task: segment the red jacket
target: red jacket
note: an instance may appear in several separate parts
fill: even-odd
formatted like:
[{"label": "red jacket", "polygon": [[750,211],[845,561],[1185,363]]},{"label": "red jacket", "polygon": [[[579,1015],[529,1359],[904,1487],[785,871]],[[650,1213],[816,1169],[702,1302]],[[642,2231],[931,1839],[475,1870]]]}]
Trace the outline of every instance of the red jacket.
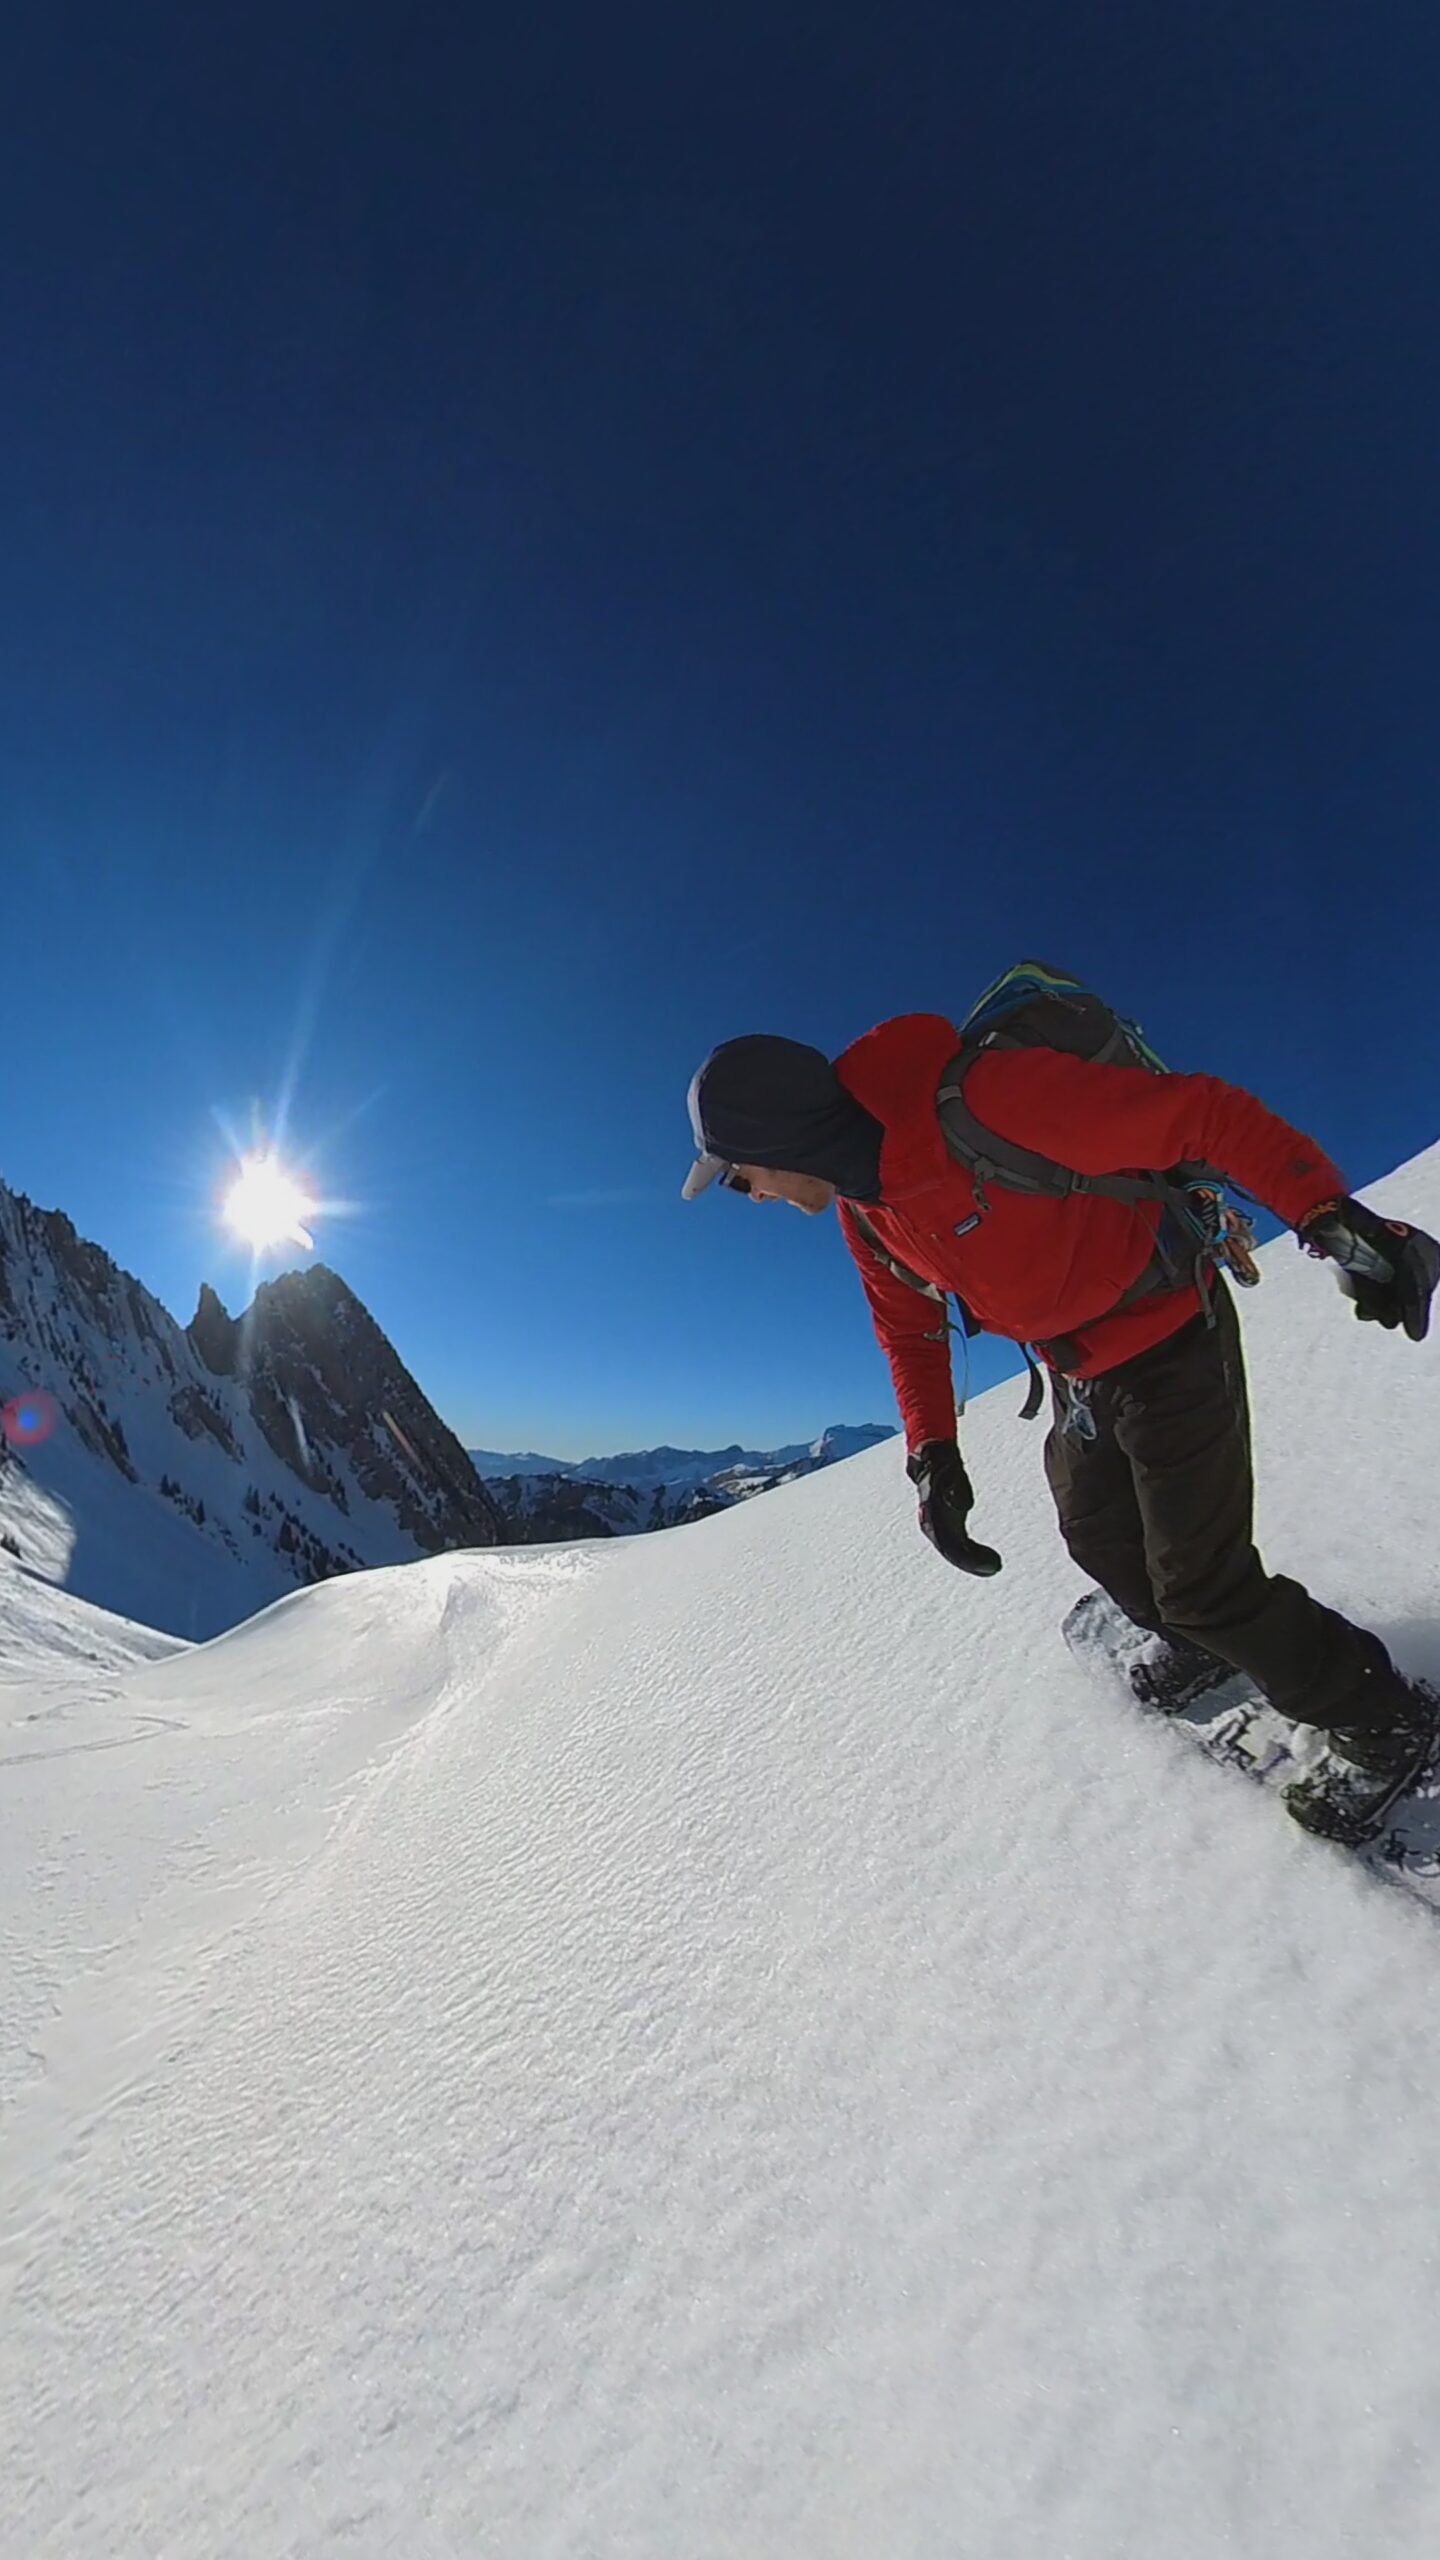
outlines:
[{"label": "red jacket", "polygon": [[[1073,1374],[1090,1378],[1138,1354],[1189,1321],[1201,1304],[1194,1286],[1148,1295],[1120,1314],[1106,1314],[1151,1258],[1159,1211],[1085,1194],[1057,1201],[989,1188],[989,1209],[968,1235],[954,1232],[977,1208],[971,1176],[945,1147],[934,1100],[943,1072],[961,1045],[957,1027],[937,1014],[914,1014],[885,1022],[853,1044],[835,1063],[840,1082],[882,1125],[881,1204],[864,1211],[889,1250],[924,1279],[960,1293],[983,1328],[1025,1343],[1073,1336],[1079,1354]],[[1208,1075],[1155,1074],[1144,1069],[1092,1063],[1048,1049],[983,1051],[966,1077],[966,1101],[995,1133],[1085,1174],[1164,1169],[1187,1158],[1211,1163],[1291,1225],[1348,1186],[1316,1146],[1243,1090]],[[956,1433],[949,1338],[937,1339],[937,1308],[886,1268],[857,1230],[852,1209],[842,1200],[839,1216],[890,1363],[909,1448]]]}]

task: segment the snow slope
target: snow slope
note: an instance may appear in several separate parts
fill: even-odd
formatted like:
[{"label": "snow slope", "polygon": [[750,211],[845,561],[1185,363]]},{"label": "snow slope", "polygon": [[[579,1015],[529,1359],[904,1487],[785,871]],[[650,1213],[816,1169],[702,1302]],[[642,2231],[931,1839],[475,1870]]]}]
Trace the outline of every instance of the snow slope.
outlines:
[{"label": "snow slope", "polygon": [[[1074,1591],[1012,1380],[966,1419],[979,1531],[1006,1554],[998,1584],[952,1575],[916,1535],[896,1444],[663,1539],[444,1556],[303,1591],[211,1645],[77,1687],[38,1684],[1,1737],[0,2551],[19,2560],[312,2560],[779,2560],[1418,2560],[1440,2541],[1440,1931],[1431,1912],[1290,1828],[1262,1796],[1091,1686],[1063,1655],[1056,1625]],[[1440,1354],[1364,1330],[1287,1240],[1244,1309],[1257,1393],[1263,1539],[1272,1555],[1384,1630],[1413,1667],[1440,1673],[1433,1483]],[[1373,1195],[1440,1226],[1440,1150]]]},{"label": "snow slope", "polygon": [[138,1663],[164,1659],[188,1650],[181,1640],[114,1615],[51,1584],[42,1573],[29,1571],[0,1553],[0,1699],[7,1690],[48,1697],[52,1704],[63,1672],[70,1672],[72,1685],[94,1700],[105,1674],[122,1674]]}]

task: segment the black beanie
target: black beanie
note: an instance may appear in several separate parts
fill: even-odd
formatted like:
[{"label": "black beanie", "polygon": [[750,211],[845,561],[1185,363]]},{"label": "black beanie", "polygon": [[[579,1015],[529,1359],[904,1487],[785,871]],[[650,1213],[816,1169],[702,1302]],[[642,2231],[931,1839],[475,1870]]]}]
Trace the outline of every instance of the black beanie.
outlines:
[{"label": "black beanie", "polygon": [[697,1147],[730,1163],[752,1163],[768,1169],[815,1175],[834,1184],[842,1196],[873,1202],[879,1199],[882,1126],[845,1090],[829,1060],[817,1048],[776,1035],[754,1034],[728,1040],[710,1054],[691,1085],[690,1106]]}]

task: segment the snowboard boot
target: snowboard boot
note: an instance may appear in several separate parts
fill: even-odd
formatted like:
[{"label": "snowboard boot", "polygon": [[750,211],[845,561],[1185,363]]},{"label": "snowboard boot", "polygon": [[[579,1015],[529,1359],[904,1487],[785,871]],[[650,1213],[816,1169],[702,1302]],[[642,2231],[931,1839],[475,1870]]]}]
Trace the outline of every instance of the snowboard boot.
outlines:
[{"label": "snowboard boot", "polygon": [[1435,1708],[1432,1694],[1397,1671],[1382,1640],[1370,1630],[1358,1630],[1366,1661],[1336,1721],[1323,1728],[1330,1747],[1344,1762],[1373,1779],[1384,1780],[1423,1764],[1424,1750],[1435,1738]]},{"label": "snowboard boot", "polygon": [[1382,1723],[1326,1728],[1330,1747],[1346,1762],[1368,1776],[1388,1779],[1400,1771],[1406,1779],[1420,1770],[1437,1737],[1435,1705],[1421,1690],[1402,1681],[1398,1683],[1389,1718]]},{"label": "snowboard boot", "polygon": [[1284,1792],[1287,1809],[1304,1828],[1329,1838],[1357,1842],[1373,1834],[1387,1811],[1424,1773],[1440,1748],[1440,1698],[1424,1684],[1407,1680],[1393,1668],[1378,1638],[1367,1639],[1372,1661],[1353,1695],[1353,1708],[1363,1710],[1360,1721],[1323,1728],[1332,1757]]},{"label": "snowboard boot", "polygon": [[1176,1634],[1166,1633],[1154,1636],[1144,1652],[1127,1665],[1127,1682],[1139,1703],[1162,1715],[1174,1716],[1208,1690],[1234,1676],[1232,1667],[1194,1642]]}]

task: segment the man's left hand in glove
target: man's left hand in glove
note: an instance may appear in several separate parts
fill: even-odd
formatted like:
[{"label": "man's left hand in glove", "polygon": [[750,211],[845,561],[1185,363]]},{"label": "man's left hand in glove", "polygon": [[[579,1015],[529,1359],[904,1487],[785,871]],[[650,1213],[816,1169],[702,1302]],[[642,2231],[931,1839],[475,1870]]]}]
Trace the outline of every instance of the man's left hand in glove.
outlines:
[{"label": "man's left hand in glove", "polygon": [[925,1443],[907,1458],[907,1470],[919,1496],[918,1525],[937,1551],[956,1568],[980,1577],[992,1577],[1003,1568],[999,1553],[969,1538],[967,1523],[974,1500],[973,1489],[955,1440],[932,1440]]},{"label": "man's left hand in glove", "polygon": [[1343,1289],[1354,1301],[1357,1317],[1395,1330],[1402,1326],[1410,1339],[1419,1343],[1428,1332],[1432,1296],[1440,1282],[1440,1243],[1423,1230],[1399,1221],[1385,1220],[1356,1199],[1346,1198],[1322,1204],[1302,1221],[1298,1233],[1308,1252],[1336,1263]]}]

